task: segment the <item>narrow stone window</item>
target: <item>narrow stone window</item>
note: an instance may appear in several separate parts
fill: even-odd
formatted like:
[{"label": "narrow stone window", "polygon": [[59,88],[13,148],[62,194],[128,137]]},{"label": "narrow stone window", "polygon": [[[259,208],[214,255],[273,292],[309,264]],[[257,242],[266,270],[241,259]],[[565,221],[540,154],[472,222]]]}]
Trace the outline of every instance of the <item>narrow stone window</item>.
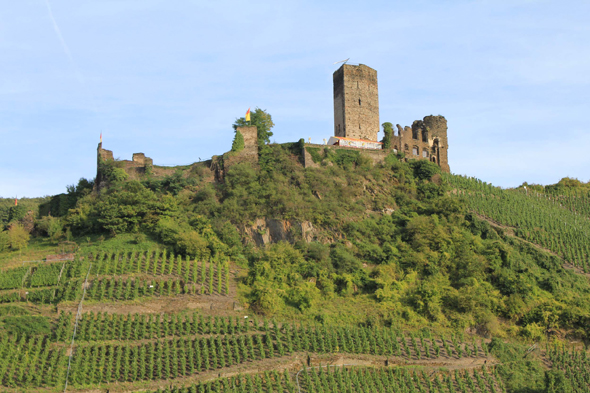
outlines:
[{"label": "narrow stone window", "polygon": [[412,151],[413,155],[419,155],[419,148],[416,146],[414,146]]},{"label": "narrow stone window", "polygon": [[359,97],[359,106],[361,106],[361,100]]},{"label": "narrow stone window", "polygon": [[425,148],[424,147],[423,152],[422,154],[424,158],[427,158],[429,154],[427,149]]}]

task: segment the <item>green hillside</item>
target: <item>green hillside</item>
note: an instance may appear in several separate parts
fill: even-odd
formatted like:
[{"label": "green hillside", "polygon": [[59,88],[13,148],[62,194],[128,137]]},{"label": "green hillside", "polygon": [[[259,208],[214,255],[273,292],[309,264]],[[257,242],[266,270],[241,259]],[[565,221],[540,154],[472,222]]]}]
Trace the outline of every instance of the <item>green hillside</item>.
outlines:
[{"label": "green hillside", "polygon": [[98,194],[92,191],[93,181],[82,180],[62,195],[33,204],[28,219],[7,209],[0,234],[0,381],[3,391],[67,391],[268,392],[382,392],[588,392],[590,370],[586,347],[590,334],[589,186],[567,179],[552,187],[530,186],[505,191],[474,179],[441,173],[437,166],[427,161],[406,161],[392,153],[384,162],[376,165],[358,152],[343,150],[324,155],[319,168],[302,168],[299,144],[266,145],[261,150],[258,166],[242,162],[225,168],[223,181],[216,180],[208,162],[179,168],[175,174],[160,179],[147,174],[140,180],[127,181],[114,162],[106,171],[110,184]]}]

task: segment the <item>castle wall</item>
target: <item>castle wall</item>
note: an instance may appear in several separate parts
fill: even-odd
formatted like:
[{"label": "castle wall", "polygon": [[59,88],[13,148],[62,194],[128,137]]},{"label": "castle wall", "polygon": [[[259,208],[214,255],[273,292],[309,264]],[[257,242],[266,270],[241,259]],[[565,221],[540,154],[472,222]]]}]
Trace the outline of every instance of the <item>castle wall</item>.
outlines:
[{"label": "castle wall", "polygon": [[[131,179],[139,179],[149,171],[150,172],[157,176],[165,176],[174,172],[174,168],[165,168],[159,167],[156,174],[152,169],[153,167],[153,160],[145,155],[144,153],[134,153],[131,160],[125,160],[117,161],[118,165],[128,174]],[[96,186],[99,191],[106,185],[106,178],[101,172],[101,162],[115,161],[112,150],[102,149],[102,142],[98,144],[97,153],[97,167]]]},{"label": "castle wall", "polygon": [[258,164],[258,134],[256,126],[244,126],[236,128],[244,137],[245,146],[243,150],[239,152],[228,152],[223,154],[221,160],[217,155],[212,158],[211,170],[214,171],[217,180],[222,181],[228,169],[232,166],[237,164],[246,162],[254,164]]},{"label": "castle wall", "polygon": [[412,127],[404,127],[403,129],[397,124],[398,134],[393,137],[392,144],[393,148],[404,153],[407,159],[426,159],[439,165],[442,171],[450,174],[450,168],[448,162],[448,153],[447,122],[443,116],[427,116],[422,120],[417,120],[413,122]]},{"label": "castle wall", "polygon": [[333,73],[334,103],[334,135],[344,137],[377,141],[380,128],[379,113],[377,71],[363,64],[357,66],[345,64]]},{"label": "castle wall", "polygon": [[244,138],[245,146],[243,150],[239,152],[229,152],[224,154],[224,166],[226,171],[230,166],[240,162],[245,162],[258,163],[258,135],[256,126],[243,126],[241,127],[237,127],[237,131],[241,133]]},{"label": "castle wall", "polygon": [[320,164],[313,161],[313,157],[307,149],[307,147],[319,149],[319,152],[323,157],[325,148],[351,150],[360,152],[364,156],[370,158],[374,164],[382,162],[389,153],[394,152],[394,153],[401,152],[405,153],[406,161],[414,159],[419,160],[428,160],[439,165],[442,171],[450,174],[450,168],[448,163],[447,126],[446,119],[442,116],[427,116],[422,120],[413,121],[412,127],[402,127],[397,124],[397,134],[392,137],[392,150],[384,150],[364,149],[342,146],[314,144],[305,144],[302,154],[303,156],[304,167],[318,167]]}]

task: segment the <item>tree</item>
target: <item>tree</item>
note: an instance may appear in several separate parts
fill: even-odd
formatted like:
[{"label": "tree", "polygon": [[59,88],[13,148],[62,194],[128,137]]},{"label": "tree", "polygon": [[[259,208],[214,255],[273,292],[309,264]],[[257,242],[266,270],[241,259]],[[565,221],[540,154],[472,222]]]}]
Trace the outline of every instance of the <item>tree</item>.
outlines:
[{"label": "tree", "polygon": [[20,205],[11,206],[9,210],[9,222],[11,222],[23,219],[27,213],[27,209],[24,205],[20,204]]},{"label": "tree", "polygon": [[10,248],[13,250],[19,250],[26,247],[28,243],[30,236],[29,234],[20,223],[12,224],[9,230],[9,238]]},{"label": "tree", "polygon": [[242,133],[238,130],[236,129],[234,138],[231,149],[232,152],[238,152],[244,149],[245,145],[245,142]]},{"label": "tree", "polygon": [[4,232],[0,232],[0,252],[7,250],[10,245],[10,241],[9,232],[7,231],[2,231]]},{"label": "tree", "polygon": [[382,124],[384,131],[384,137],[382,141],[383,143],[383,150],[387,150],[391,149],[391,142],[393,134],[393,127],[392,123],[388,122],[386,122]]},{"label": "tree", "polygon": [[57,242],[63,235],[63,226],[61,221],[58,217],[46,216],[42,218],[37,222],[37,229],[45,233],[49,236],[52,241]]},{"label": "tree", "polygon": [[270,138],[274,134],[270,131],[274,126],[271,115],[267,112],[257,107],[250,115],[252,120],[249,122],[246,121],[245,117],[237,118],[233,126],[234,130],[237,130],[237,127],[252,125],[257,127],[258,145],[260,150],[266,143],[270,142]]}]

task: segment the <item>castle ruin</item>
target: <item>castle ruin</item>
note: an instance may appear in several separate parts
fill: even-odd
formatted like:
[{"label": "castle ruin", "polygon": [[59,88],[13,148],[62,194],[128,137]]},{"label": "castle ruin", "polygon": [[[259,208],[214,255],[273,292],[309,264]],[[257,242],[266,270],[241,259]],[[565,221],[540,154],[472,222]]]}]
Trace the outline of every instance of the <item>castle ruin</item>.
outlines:
[{"label": "castle ruin", "polygon": [[[333,75],[334,103],[334,137],[330,137],[329,145],[334,146],[377,150],[382,149],[382,143],[378,141],[378,133],[380,129],[377,71],[363,64],[355,65],[343,64]],[[427,116],[422,120],[414,121],[411,127],[397,125],[398,134],[392,136],[391,146],[394,153],[403,152],[406,161],[411,159],[428,160],[440,166],[443,171],[450,172],[448,161],[448,153],[447,122],[443,116]],[[371,153],[372,158],[379,154]]]},{"label": "castle ruin", "polygon": [[[411,127],[397,125],[397,134],[392,135],[390,149],[383,149],[383,143],[377,140],[380,127],[377,71],[363,64],[355,65],[343,64],[333,75],[334,113],[334,135],[326,145],[304,143],[302,151],[303,164],[306,168],[320,165],[313,160],[310,150],[316,151],[323,156],[327,149],[351,149],[360,152],[374,163],[382,162],[390,153],[404,153],[404,161],[413,160],[428,160],[439,165],[444,172],[449,172],[448,155],[447,120],[442,116],[427,116],[420,120],[414,121]],[[161,177],[175,173],[175,167],[154,166],[151,158],[147,157],[142,153],[134,153],[131,161],[127,160],[120,161],[114,160],[113,151],[102,149],[102,142],[98,145],[96,186],[99,191],[106,183],[105,175],[101,171],[101,163],[112,162],[125,171],[131,179],[139,179],[147,175]],[[237,129],[243,135],[245,147],[241,152],[229,152],[219,156],[213,156],[209,168],[215,174],[215,178],[222,181],[225,173],[230,166],[243,162],[258,164],[258,141],[256,126],[244,126]]]}]

